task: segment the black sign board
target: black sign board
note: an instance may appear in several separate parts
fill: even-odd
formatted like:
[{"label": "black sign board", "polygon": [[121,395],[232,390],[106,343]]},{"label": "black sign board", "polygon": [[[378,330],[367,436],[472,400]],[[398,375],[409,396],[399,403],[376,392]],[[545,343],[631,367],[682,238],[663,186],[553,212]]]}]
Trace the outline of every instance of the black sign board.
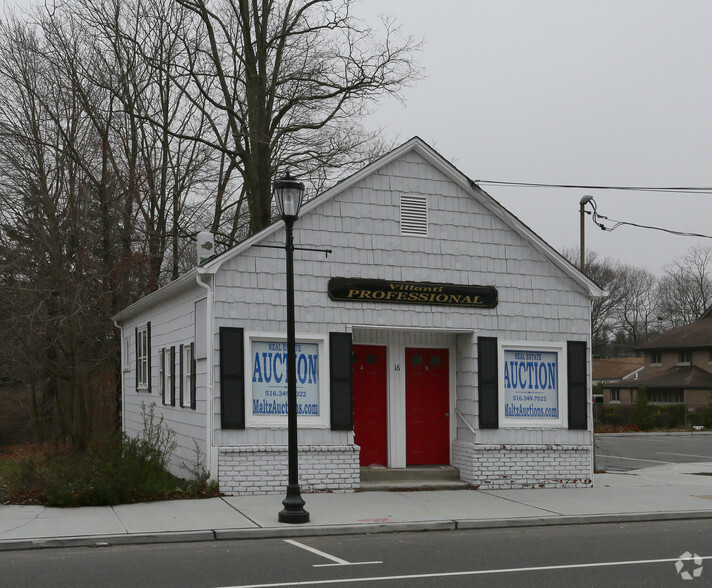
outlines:
[{"label": "black sign board", "polygon": [[364,302],[380,302],[410,304],[441,305],[484,308],[495,308],[498,303],[498,296],[496,288],[491,286],[472,286],[425,282],[410,282],[355,278],[332,278],[328,285],[329,295],[332,300]]}]

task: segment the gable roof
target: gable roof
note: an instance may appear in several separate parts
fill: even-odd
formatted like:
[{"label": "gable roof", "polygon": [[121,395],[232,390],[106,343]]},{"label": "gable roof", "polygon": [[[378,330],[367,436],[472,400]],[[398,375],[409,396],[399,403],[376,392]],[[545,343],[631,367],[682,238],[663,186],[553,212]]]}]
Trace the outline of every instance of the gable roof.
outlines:
[{"label": "gable roof", "polygon": [[639,377],[607,383],[605,387],[625,388],[674,389],[712,389],[712,374],[696,366],[675,366],[661,371],[643,371]]},{"label": "gable roof", "polygon": [[[572,264],[531,229],[420,138],[416,136],[338,183],[302,206],[300,217],[305,215],[384,167],[412,151],[417,153],[517,233],[534,248],[557,267],[592,298],[604,296],[608,294]],[[173,282],[141,299],[113,317],[118,322],[168,297],[172,294],[195,283],[197,275],[216,273],[223,264],[281,229],[283,225],[279,222],[275,222],[226,251],[205,262],[199,267],[194,268]]]},{"label": "gable roof", "polygon": [[708,347],[712,348],[712,317],[707,310],[701,318],[687,325],[673,329],[657,337],[638,346],[638,349],[651,350],[678,349],[685,348]]},{"label": "gable roof", "polygon": [[640,357],[623,357],[619,358],[611,358],[593,359],[593,364],[592,379],[595,381],[603,380],[604,381],[630,378],[637,372],[643,369],[644,363],[644,358]]}]

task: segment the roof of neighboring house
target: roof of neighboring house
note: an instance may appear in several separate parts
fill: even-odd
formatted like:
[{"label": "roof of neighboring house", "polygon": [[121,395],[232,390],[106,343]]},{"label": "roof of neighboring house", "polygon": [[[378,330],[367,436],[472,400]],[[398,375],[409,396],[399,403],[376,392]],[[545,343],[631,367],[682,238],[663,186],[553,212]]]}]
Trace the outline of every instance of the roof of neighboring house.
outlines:
[{"label": "roof of neighboring house", "polygon": [[651,349],[656,350],[661,349],[674,349],[700,347],[712,347],[712,306],[702,316],[701,318],[687,325],[673,329],[657,337],[638,346],[638,349]]},{"label": "roof of neighboring house", "polygon": [[592,377],[593,381],[604,381],[622,379],[630,377],[636,372],[642,369],[644,364],[644,358],[640,357],[623,357],[617,358],[594,359]]},{"label": "roof of neighboring house", "polygon": [[642,388],[657,389],[661,388],[670,389],[712,389],[712,373],[706,371],[696,366],[675,366],[668,369],[662,370],[651,370],[644,372],[637,378],[616,381],[607,383],[609,387],[622,388]]}]

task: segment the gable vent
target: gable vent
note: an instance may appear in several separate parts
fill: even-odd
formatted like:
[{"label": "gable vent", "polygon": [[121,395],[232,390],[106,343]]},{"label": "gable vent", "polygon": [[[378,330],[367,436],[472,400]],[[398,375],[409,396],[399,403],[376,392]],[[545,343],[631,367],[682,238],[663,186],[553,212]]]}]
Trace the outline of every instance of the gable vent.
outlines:
[{"label": "gable vent", "polygon": [[428,236],[428,219],[427,196],[401,195],[400,202],[400,227],[401,235],[405,235]]}]

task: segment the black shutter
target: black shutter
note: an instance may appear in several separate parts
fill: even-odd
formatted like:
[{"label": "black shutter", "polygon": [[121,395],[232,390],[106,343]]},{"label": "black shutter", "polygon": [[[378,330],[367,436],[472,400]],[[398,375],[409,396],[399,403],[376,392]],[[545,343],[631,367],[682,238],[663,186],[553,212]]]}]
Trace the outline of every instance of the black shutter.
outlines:
[{"label": "black shutter", "polygon": [[567,346],[568,397],[568,409],[569,429],[576,429],[587,430],[587,387],[586,358],[587,350],[585,342],[577,341],[568,341]]},{"label": "black shutter", "polygon": [[139,336],[138,325],[135,328],[135,360],[136,364],[135,383],[135,387],[137,394],[139,389]]},{"label": "black shutter", "polygon": [[147,324],[147,345],[146,349],[147,359],[147,381],[148,391],[150,394],[152,390],[151,386],[152,384],[151,369],[151,357],[152,353],[151,342],[151,324],[150,320]]},{"label": "black shutter", "polygon": [[179,360],[179,407],[183,407],[184,403],[184,346],[182,343],[179,348],[180,359]]},{"label": "black shutter", "polygon": [[244,351],[243,328],[221,327],[219,332],[220,344],[220,353],[221,429],[245,429],[244,364]]},{"label": "black shutter", "polygon": [[498,429],[499,404],[498,399],[498,359],[497,338],[489,337],[478,337],[478,379],[479,401],[479,428],[484,429]]},{"label": "black shutter", "polygon": [[176,400],[176,377],[175,364],[176,364],[175,357],[175,347],[171,345],[170,350],[170,369],[171,379],[170,402],[170,406],[175,406]]},{"label": "black shutter", "polygon": [[165,348],[161,348],[159,351],[160,366],[159,377],[160,380],[158,389],[161,396],[161,401],[163,405],[167,405],[166,399],[167,395],[166,386],[166,371],[167,367],[165,364]]},{"label": "black shutter", "polygon": [[330,396],[331,418],[331,430],[353,430],[353,403],[352,380],[352,333],[346,333],[334,332],[329,334],[330,348]]},{"label": "black shutter", "polygon": [[191,354],[190,352],[192,365],[191,366],[191,378],[190,401],[190,405],[191,409],[196,409],[196,379],[197,381],[196,366],[197,364],[195,356],[195,346],[193,342],[190,345]]}]

